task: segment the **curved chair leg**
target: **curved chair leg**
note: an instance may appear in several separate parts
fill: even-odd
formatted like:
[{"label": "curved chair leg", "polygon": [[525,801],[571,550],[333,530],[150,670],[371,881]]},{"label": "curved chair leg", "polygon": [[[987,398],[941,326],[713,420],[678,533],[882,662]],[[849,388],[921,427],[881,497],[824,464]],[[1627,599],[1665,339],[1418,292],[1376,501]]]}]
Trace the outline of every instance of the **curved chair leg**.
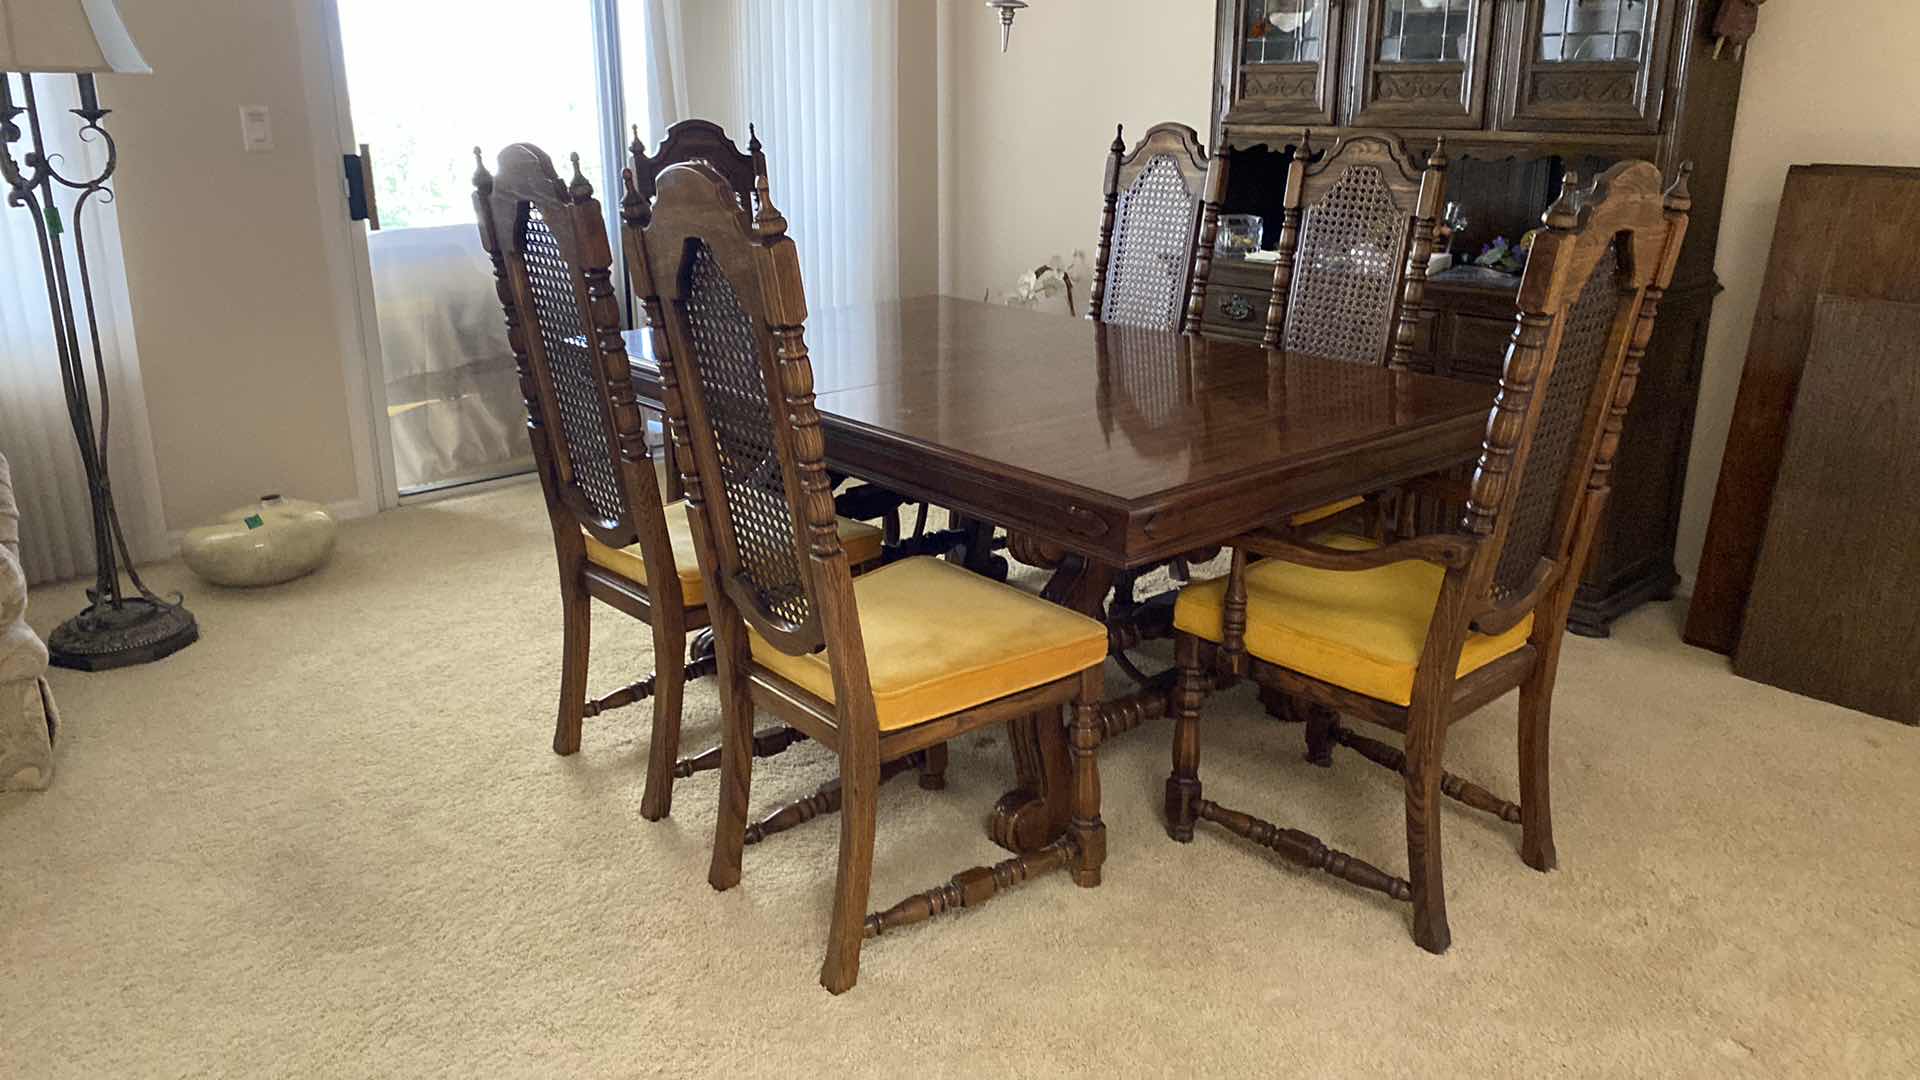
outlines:
[{"label": "curved chair leg", "polygon": [[557,722],[552,746],[555,753],[562,756],[572,755],[580,749],[587,690],[588,661],[591,641],[591,599],[585,589],[579,567],[569,568],[563,565],[561,571],[561,592],[563,619],[563,651]]},{"label": "curved chair leg", "polygon": [[1176,720],[1172,749],[1172,772],[1165,787],[1166,827],[1169,836],[1177,842],[1191,842],[1201,796],[1201,784],[1198,777],[1199,751],[1198,720],[1203,699],[1205,674],[1201,667],[1202,643],[1199,638],[1184,633],[1177,635],[1176,662],[1179,674],[1174,693]]},{"label": "curved chair leg", "polygon": [[1070,758],[1073,772],[1071,835],[1077,850],[1072,867],[1073,880],[1080,887],[1091,888],[1100,884],[1106,852],[1106,829],[1100,817],[1101,794],[1096,752],[1102,736],[1097,711],[1102,696],[1103,670],[1097,666],[1082,673],[1079,692],[1072,704],[1072,718],[1069,735]]},{"label": "curved chair leg", "polygon": [[919,785],[923,790],[936,791],[946,789],[945,773],[948,765],[949,755],[947,743],[942,742],[927,748],[919,765]]},{"label": "curved chair leg", "polygon": [[737,885],[740,879],[753,767],[753,736],[754,708],[747,682],[744,644],[736,633],[722,635],[717,646],[719,658],[717,681],[721,699],[721,756],[718,809],[709,882],[716,890],[723,891]]},{"label": "curved chair leg", "polygon": [[1414,909],[1413,937],[1420,947],[1438,955],[1450,946],[1450,930],[1447,917],[1442,862],[1440,811],[1445,716],[1430,711],[1417,713],[1409,718],[1405,801],[1409,871]]},{"label": "curved chair leg", "polygon": [[1549,771],[1549,732],[1555,665],[1543,661],[1520,687],[1518,740],[1522,837],[1521,853],[1524,863],[1540,872],[1551,871],[1558,863],[1552,828]]},{"label": "curved chair leg", "polygon": [[683,695],[686,673],[686,636],[683,626],[655,624],[654,628],[655,682],[652,729],[649,748],[647,772],[641,806],[642,818],[651,821],[660,821],[670,814],[675,767],[679,753]]},{"label": "curved chair leg", "polygon": [[877,742],[865,752],[848,755],[846,746],[842,748],[841,844],[828,946],[819,981],[830,993],[839,994],[851,989],[857,980],[861,947],[865,936],[876,828],[878,779]]}]

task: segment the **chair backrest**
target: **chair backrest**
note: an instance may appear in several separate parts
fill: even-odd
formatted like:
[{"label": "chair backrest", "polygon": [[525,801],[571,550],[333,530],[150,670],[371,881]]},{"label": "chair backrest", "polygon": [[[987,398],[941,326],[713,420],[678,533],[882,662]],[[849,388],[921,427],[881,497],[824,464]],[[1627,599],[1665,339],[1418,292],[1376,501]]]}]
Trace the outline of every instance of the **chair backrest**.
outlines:
[{"label": "chair backrest", "polygon": [[659,175],[671,165],[704,161],[725,179],[741,203],[742,209],[752,213],[754,192],[768,177],[767,160],[756,131],[749,125],[750,140],[744,152],[720,125],[703,119],[687,119],[671,125],[656,151],[649,155],[635,125],[630,146],[630,166],[635,181],[628,189],[639,197],[638,212],[643,222],[656,192]]},{"label": "chair backrest", "polygon": [[[562,182],[547,154],[524,142],[501,151],[496,173],[488,173],[477,147],[474,201],[482,243],[490,257],[527,408],[529,437],[559,538],[581,527],[607,545],[620,548],[640,542],[643,560],[656,567],[673,565],[658,485],[634,391],[611,276],[612,257],[602,211],[574,156],[572,182]],[[678,592],[678,580],[673,574],[652,574],[649,588]]]},{"label": "chair backrest", "polygon": [[1352,135],[1341,138],[1323,154],[1315,156],[1308,137],[1289,163],[1272,303],[1268,315],[1266,345],[1375,366],[1394,360],[1402,365],[1413,351],[1437,217],[1443,204],[1446,157],[1442,139],[1419,172],[1401,140],[1383,135]]},{"label": "chair backrest", "polygon": [[1570,589],[1581,573],[1610,484],[1612,464],[1662,296],[1669,285],[1687,227],[1689,165],[1664,195],[1659,169],[1643,160],[1616,164],[1583,191],[1569,172],[1559,198],[1544,216],[1545,229],[1536,236],[1519,295],[1519,314],[1465,513],[1464,528],[1484,541],[1467,581],[1467,594],[1483,625],[1511,625],[1534,608],[1556,582]]},{"label": "chair backrest", "polygon": [[1111,145],[1105,177],[1103,213],[1089,309],[1089,317],[1104,323],[1167,331],[1198,330],[1226,175],[1225,155],[1209,158],[1195,130],[1182,124],[1163,123],[1153,127],[1129,154],[1121,127]]},{"label": "chair backrest", "polygon": [[662,172],[649,223],[628,230],[629,267],[656,339],[669,418],[707,579],[719,582],[723,598],[708,602],[717,626],[738,614],[774,646],[793,655],[831,646],[836,686],[855,698],[870,698],[846,555],[839,538],[803,327],[807,312],[797,250],[761,182],[757,214],[750,220],[725,178],[706,161],[673,166]]}]

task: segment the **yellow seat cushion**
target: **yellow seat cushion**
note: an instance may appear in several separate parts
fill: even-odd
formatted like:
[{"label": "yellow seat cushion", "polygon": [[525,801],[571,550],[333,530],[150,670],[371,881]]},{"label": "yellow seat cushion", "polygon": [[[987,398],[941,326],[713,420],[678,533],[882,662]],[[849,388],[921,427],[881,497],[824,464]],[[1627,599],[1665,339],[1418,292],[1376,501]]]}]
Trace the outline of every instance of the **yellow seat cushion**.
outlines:
[{"label": "yellow seat cushion", "polygon": [[1302,527],[1322,521],[1335,516],[1364,502],[1364,497],[1354,496],[1293,514],[1288,520],[1292,527]]},{"label": "yellow seat cushion", "polygon": [[[1101,665],[1107,653],[1107,628],[1093,619],[935,558],[917,557],[896,562],[855,579],[853,585],[880,731],[898,731]],[[835,698],[828,650],[799,656],[784,654],[750,631],[752,654],[759,664],[828,702]]]},{"label": "yellow seat cushion", "polygon": [[[1325,571],[1273,558],[1251,563],[1246,572],[1248,599],[1246,646],[1251,655],[1308,676],[1394,705],[1409,705],[1416,669],[1444,577],[1444,569],[1417,559],[1362,571]],[[1179,594],[1175,614],[1176,629],[1221,642],[1226,579],[1222,578],[1190,586]],[[1524,646],[1532,628],[1532,615],[1498,637],[1470,633],[1456,673],[1462,676]],[[1319,539],[1324,546],[1362,551],[1378,545],[1368,539],[1337,535]]]},{"label": "yellow seat cushion", "polygon": [[[690,608],[704,605],[705,591],[688,514],[688,504],[683,501],[674,501],[663,506],[677,574],[680,579],[684,605]],[[647,582],[647,570],[638,544],[619,549],[611,548],[587,533],[585,537],[588,560],[593,564],[642,584]],[[851,565],[857,567],[880,557],[883,539],[882,530],[871,525],[843,518],[839,522],[839,534]]]}]

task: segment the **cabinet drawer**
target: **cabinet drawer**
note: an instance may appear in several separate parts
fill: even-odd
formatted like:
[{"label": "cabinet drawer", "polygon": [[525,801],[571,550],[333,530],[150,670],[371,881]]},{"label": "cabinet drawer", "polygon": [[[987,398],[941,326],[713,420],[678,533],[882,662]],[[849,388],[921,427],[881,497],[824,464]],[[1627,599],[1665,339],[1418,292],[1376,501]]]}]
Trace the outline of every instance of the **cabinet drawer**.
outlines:
[{"label": "cabinet drawer", "polygon": [[1271,290],[1216,283],[1208,284],[1201,330],[1210,334],[1259,342],[1264,338]]}]

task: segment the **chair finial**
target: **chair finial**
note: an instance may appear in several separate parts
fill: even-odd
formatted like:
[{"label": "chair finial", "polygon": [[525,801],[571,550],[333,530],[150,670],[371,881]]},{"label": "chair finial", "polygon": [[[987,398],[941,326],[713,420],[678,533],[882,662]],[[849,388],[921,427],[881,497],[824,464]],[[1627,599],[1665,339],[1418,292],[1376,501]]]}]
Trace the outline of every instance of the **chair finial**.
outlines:
[{"label": "chair finial", "polygon": [[1690,189],[1690,179],[1694,169],[1694,162],[1690,160],[1681,163],[1678,176],[1665,195],[1665,206],[1669,211],[1686,212],[1691,210],[1693,201]]},{"label": "chair finial", "polygon": [[754,228],[757,236],[764,240],[783,236],[787,232],[788,222],[771,200],[768,179],[763,175],[756,175],[754,179],[754,199],[755,205]]},{"label": "chair finial", "polygon": [[1126,150],[1126,144],[1124,138],[1124,123],[1116,124],[1116,136],[1109,149],[1111,153],[1118,155],[1124,154]]},{"label": "chair finial", "polygon": [[570,160],[573,167],[573,176],[568,187],[568,192],[574,199],[579,200],[591,197],[593,193],[593,189],[583,173],[579,154],[575,152],[570,155]]},{"label": "chair finial", "polygon": [[641,137],[638,124],[631,125],[632,139],[629,148],[630,154],[637,160],[645,157],[645,146]]},{"label": "chair finial", "polygon": [[640,220],[645,203],[638,190],[635,173],[632,168],[622,169],[623,191],[621,202],[623,219],[632,224]]},{"label": "chair finial", "polygon": [[1446,152],[1446,138],[1444,134],[1437,138],[1433,149],[1427,161],[1428,168],[1445,169],[1450,160]]},{"label": "chair finial", "polygon": [[1550,228],[1569,230],[1578,226],[1580,177],[1577,171],[1569,169],[1564,173],[1560,194],[1543,216],[1543,224]]},{"label": "chair finial", "polygon": [[493,177],[485,165],[483,151],[479,146],[474,146],[472,151],[477,166],[472,178],[474,186],[481,191],[490,193],[493,186]]},{"label": "chair finial", "polygon": [[757,134],[757,130],[754,124],[749,123],[749,132],[750,138],[748,146],[749,153],[758,155],[763,151],[763,147]]}]

